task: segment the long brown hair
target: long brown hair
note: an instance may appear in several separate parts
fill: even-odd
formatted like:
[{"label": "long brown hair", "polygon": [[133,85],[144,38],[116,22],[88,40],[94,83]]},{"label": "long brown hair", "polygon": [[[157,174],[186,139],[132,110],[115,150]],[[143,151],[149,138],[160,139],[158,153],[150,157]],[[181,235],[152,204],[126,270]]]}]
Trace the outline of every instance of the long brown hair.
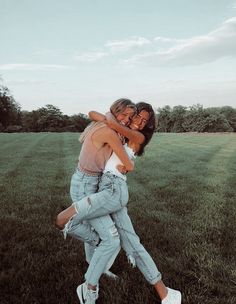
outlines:
[{"label": "long brown hair", "polygon": [[140,102],[136,104],[137,114],[144,110],[148,112],[149,114],[149,118],[145,126],[142,130],[138,131],[140,132],[144,135],[145,139],[144,141],[140,146],[140,148],[136,155],[140,156],[143,155],[145,146],[149,143],[155,131],[157,126],[157,122],[156,118],[155,113],[151,105],[145,102]]}]

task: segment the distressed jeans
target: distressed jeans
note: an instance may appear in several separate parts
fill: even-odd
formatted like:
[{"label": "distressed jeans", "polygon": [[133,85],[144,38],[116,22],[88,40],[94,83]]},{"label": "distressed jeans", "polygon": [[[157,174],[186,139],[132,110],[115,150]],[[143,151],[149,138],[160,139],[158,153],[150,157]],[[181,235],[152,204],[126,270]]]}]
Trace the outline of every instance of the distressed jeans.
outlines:
[{"label": "distressed jeans", "polygon": [[121,246],[125,251],[129,261],[133,266],[137,266],[148,282],[153,285],[160,281],[162,277],[155,263],[149,254],[141,243],[139,238],[135,231],[132,223],[127,211],[127,207],[123,207],[122,209],[118,211],[111,214],[113,220],[120,236]]},{"label": "distressed jeans", "polygon": [[[109,233],[114,236],[119,235],[123,249],[125,250],[130,261],[138,267],[146,279],[150,284],[154,284],[161,280],[161,275],[156,266],[153,260],[141,243],[139,238],[135,232],[126,207],[128,200],[128,191],[126,182],[120,178],[109,173],[105,173],[101,178],[99,185],[99,192],[90,195],[74,203],[74,205],[78,213],[72,220],[77,222],[77,227],[79,227],[83,220],[89,220],[90,223],[98,233],[102,240],[101,242],[95,251],[88,268],[86,275],[85,274],[86,281],[92,285],[97,285],[99,279],[106,264],[111,256],[111,250],[107,252],[102,239],[108,237]],[[110,219],[113,224],[108,229],[108,234],[101,237],[100,232],[95,228],[103,225],[99,221],[110,221]],[[81,227],[73,232],[78,234]]]},{"label": "distressed jeans", "polygon": [[[100,180],[100,176],[91,176],[86,174],[82,172],[77,168],[75,172],[72,176],[70,186],[70,195],[73,202],[75,202],[80,200],[88,195],[98,192],[98,185]],[[99,236],[95,233],[93,228],[86,221],[80,222],[82,221],[78,222],[79,228],[77,233],[73,233],[73,227],[76,228],[76,224],[75,220],[72,226],[71,222],[71,227],[70,235],[86,243],[85,249],[85,253],[87,258],[87,251],[89,251],[89,246],[94,247],[99,241]]]},{"label": "distressed jeans", "polygon": [[[85,276],[86,280],[93,285],[97,285],[99,279],[102,273],[112,266],[107,263],[116,257],[120,249],[120,241],[118,233],[113,221],[110,216],[101,216],[91,219],[87,218],[82,220],[78,215],[72,217],[67,225],[67,234],[80,240],[86,243],[85,247],[86,259],[90,265],[89,269],[92,270],[93,275],[88,275],[88,281],[87,278],[87,273]],[[98,189],[98,183],[101,177],[96,177],[85,174],[77,169],[73,175],[71,181],[70,193],[73,203],[79,200],[85,202],[85,206],[89,208],[87,197],[93,196]],[[100,240],[98,248],[96,246]],[[86,194],[90,196],[85,197]]]}]

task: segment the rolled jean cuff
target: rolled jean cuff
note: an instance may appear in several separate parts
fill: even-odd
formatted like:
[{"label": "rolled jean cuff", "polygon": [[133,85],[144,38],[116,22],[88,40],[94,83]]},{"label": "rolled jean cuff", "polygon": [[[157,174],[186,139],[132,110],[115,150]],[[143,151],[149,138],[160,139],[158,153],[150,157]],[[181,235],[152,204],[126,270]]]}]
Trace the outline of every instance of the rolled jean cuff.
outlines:
[{"label": "rolled jean cuff", "polygon": [[162,280],[162,276],[160,272],[159,275],[153,279],[151,280],[149,280],[149,282],[151,285],[155,285],[156,284],[160,281]]},{"label": "rolled jean cuff", "polygon": [[89,219],[89,215],[91,215],[91,201],[89,197],[85,197],[80,200],[73,203],[73,205],[77,214],[77,218],[81,221],[84,220]]},{"label": "rolled jean cuff", "polygon": [[78,211],[77,206],[75,201],[72,205],[74,206],[76,213],[77,215],[78,213]]}]

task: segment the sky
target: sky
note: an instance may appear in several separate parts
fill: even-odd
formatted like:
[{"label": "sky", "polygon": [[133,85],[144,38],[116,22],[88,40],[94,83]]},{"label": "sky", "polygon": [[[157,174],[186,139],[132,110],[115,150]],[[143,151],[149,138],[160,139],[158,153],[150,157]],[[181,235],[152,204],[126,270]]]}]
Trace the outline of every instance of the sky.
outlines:
[{"label": "sky", "polygon": [[128,98],[135,102],[144,101],[151,103],[155,109],[168,105],[172,106],[182,105],[187,107],[198,103],[206,107],[214,107],[227,105],[236,107],[236,0],[88,0],[0,0],[0,84],[7,86],[15,99],[21,106],[22,110],[35,110],[48,104],[56,106],[65,114],[87,113],[91,110],[106,112],[114,100],[123,97]]}]

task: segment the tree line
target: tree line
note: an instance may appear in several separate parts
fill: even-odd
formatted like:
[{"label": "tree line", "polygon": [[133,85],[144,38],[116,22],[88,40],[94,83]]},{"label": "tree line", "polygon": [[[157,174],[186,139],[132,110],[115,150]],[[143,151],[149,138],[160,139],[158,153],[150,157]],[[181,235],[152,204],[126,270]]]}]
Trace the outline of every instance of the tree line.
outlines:
[{"label": "tree line", "polygon": [[67,132],[65,131],[74,132],[82,132],[86,126],[91,122],[87,115],[80,113],[76,115],[69,116],[62,113],[60,109],[50,104],[33,111],[21,111],[20,105],[15,101],[8,88],[0,85],[0,132]]},{"label": "tree line", "polygon": [[172,108],[170,106],[166,106],[162,108],[157,109],[158,124],[157,131],[162,132],[216,132],[236,132],[236,109],[232,107],[228,106],[219,107],[203,108],[203,106],[199,104],[188,107],[186,107],[179,105]]},{"label": "tree line", "polygon": [[[0,85],[0,132],[78,132],[82,132],[86,126],[91,122],[87,115],[80,113],[76,115],[69,116],[62,113],[60,109],[50,104],[33,111],[22,111],[20,105],[17,103],[7,87]],[[190,107],[186,107],[179,105],[172,108],[170,106],[166,106],[156,109],[156,114],[158,123],[157,128],[157,132],[236,132],[236,109],[229,106],[205,108],[201,105],[197,104]]]}]

